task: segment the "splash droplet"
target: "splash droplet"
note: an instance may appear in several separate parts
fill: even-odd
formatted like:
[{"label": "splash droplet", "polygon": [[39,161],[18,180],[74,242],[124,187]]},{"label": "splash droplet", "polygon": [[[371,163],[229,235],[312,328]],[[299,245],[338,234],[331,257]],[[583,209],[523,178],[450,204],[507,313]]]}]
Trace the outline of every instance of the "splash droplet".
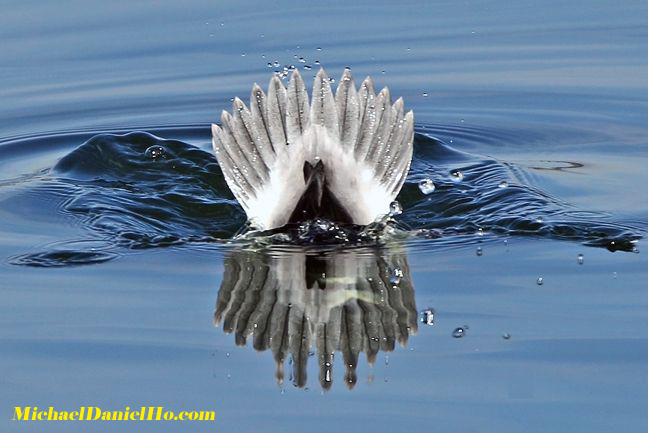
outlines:
[{"label": "splash droplet", "polygon": [[509,333],[504,333],[502,336],[503,339],[508,340],[512,337],[511,336]]},{"label": "splash droplet", "polygon": [[426,309],[421,312],[421,323],[431,326],[434,325],[434,317],[435,313],[434,309],[430,308]]},{"label": "splash droplet", "polygon": [[578,254],[577,258],[577,262],[580,266],[581,265],[584,263],[584,258],[583,254]]},{"label": "splash droplet", "polygon": [[465,329],[461,327],[458,327],[453,330],[452,335],[455,338],[462,338],[465,334]]},{"label": "splash droplet", "polygon": [[541,216],[537,216],[535,219],[536,222],[539,223],[543,223],[544,221],[543,217]]},{"label": "splash droplet", "polygon": [[543,285],[544,284],[544,280],[543,277],[538,277],[536,282],[538,286],[539,285]]},{"label": "splash droplet", "polygon": [[429,96],[427,92],[423,92],[422,95],[424,97],[428,97]]},{"label": "splash droplet", "polygon": [[146,157],[153,160],[166,159],[168,155],[164,147],[157,145],[153,145],[146,149],[145,154]]},{"label": "splash droplet", "polygon": [[418,185],[418,186],[420,190],[423,194],[427,195],[435,191],[435,186],[432,180],[430,179],[425,179],[421,181],[420,181]]},{"label": "splash droplet", "polygon": [[456,182],[459,182],[463,180],[464,176],[464,174],[459,170],[454,170],[450,172],[451,179]]},{"label": "splash droplet", "polygon": [[401,205],[398,201],[394,201],[390,203],[390,209],[389,214],[390,216],[394,216],[402,214],[403,210]]},{"label": "splash droplet", "polygon": [[390,276],[389,280],[391,284],[395,286],[399,284],[400,284],[401,280],[403,276],[403,271],[399,268],[395,268]]},{"label": "splash droplet", "polygon": [[509,185],[507,181],[501,181],[498,185],[499,188],[507,188]]},{"label": "splash droplet", "polygon": [[483,251],[482,247],[477,247],[476,251],[476,255],[478,256],[482,256],[483,255]]}]

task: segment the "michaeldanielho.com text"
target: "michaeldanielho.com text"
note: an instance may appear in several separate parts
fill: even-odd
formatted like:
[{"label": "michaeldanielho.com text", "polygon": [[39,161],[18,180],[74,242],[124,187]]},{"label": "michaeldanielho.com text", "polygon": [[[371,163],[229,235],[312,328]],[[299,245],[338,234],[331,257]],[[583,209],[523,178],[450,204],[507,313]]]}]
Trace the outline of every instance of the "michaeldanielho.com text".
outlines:
[{"label": "michaeldanielho.com text", "polygon": [[188,420],[192,421],[203,420],[215,420],[215,412],[211,411],[182,411],[177,413],[167,410],[163,407],[142,407],[137,410],[131,410],[128,406],[122,411],[109,411],[103,410],[97,407],[82,407],[77,411],[58,411],[51,407],[46,410],[41,410],[37,407],[15,407],[13,421],[51,421],[70,420],[74,421],[123,420],[137,421],[144,420],[154,421],[157,420]]}]

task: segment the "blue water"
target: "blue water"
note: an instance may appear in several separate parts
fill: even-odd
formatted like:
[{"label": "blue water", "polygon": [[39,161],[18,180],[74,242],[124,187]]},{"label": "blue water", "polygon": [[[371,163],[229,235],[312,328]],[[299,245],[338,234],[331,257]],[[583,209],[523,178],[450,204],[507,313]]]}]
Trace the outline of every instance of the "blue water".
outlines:
[{"label": "blue water", "polygon": [[[232,431],[402,431],[411,430],[533,432],[644,432],[648,425],[644,407],[648,397],[648,268],[642,245],[648,226],[648,6],[643,2],[432,2],[280,3],[148,2],[5,2],[0,20],[0,121],[0,431]],[[416,113],[416,135],[413,168],[399,199],[404,211],[388,224],[358,234],[357,228],[315,225],[229,241],[245,223],[245,215],[229,193],[210,149],[210,126],[236,95],[246,99],[254,81],[265,86],[274,71],[295,65],[308,81],[321,64],[336,79],[347,65],[358,80],[368,74]],[[114,410],[144,406],[215,411],[217,421],[137,423],[11,422],[15,405],[73,411],[84,405]],[[432,179],[437,189],[427,196],[417,188],[422,179]]]}]

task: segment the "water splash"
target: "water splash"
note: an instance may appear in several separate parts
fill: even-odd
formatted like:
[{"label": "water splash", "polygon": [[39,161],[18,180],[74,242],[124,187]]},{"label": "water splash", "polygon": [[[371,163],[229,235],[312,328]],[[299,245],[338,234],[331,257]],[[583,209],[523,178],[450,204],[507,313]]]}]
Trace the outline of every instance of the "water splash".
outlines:
[{"label": "water splash", "polygon": [[435,191],[435,186],[432,180],[428,179],[423,179],[425,180],[420,181],[418,185],[420,190],[423,194],[428,195]]},{"label": "water splash", "polygon": [[[232,241],[260,244],[338,244],[347,245],[380,243],[385,240],[423,238],[432,249],[475,242],[475,233],[482,233],[484,238],[496,236],[530,236],[569,240],[613,250],[633,251],[642,232],[639,228],[616,222],[609,214],[581,211],[525,182],[524,169],[512,164],[461,152],[428,135],[417,133],[415,137],[415,152],[410,173],[397,202],[392,203],[390,215],[367,227],[343,225],[317,220],[266,232],[253,232],[246,225],[244,213],[230,192],[212,153],[182,141],[165,139],[143,132],[133,132],[124,135],[104,134],[94,136],[62,158],[49,172],[25,183],[25,191],[38,209],[37,202],[58,201],[57,212],[73,219],[87,230],[87,238],[82,239],[102,242],[107,246],[98,251],[86,249],[82,242],[70,249],[68,239],[37,252],[14,257],[11,263],[34,266],[62,266],[105,262],[133,250],[186,245],[210,247]],[[517,178],[515,185],[501,179]],[[424,194],[435,191],[434,201]],[[205,128],[204,139],[208,139],[209,129]],[[182,136],[182,128],[175,131]],[[419,131],[428,132],[424,126]]]},{"label": "water splash", "polygon": [[452,333],[452,337],[457,338],[461,338],[465,336],[466,330],[464,327],[458,327],[454,329]]}]

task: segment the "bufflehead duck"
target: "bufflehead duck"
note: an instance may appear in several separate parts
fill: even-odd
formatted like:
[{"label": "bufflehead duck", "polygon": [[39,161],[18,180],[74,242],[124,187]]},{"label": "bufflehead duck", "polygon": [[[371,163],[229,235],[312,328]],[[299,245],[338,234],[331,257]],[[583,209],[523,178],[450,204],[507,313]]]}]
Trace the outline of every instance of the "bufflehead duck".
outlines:
[{"label": "bufflehead duck", "polygon": [[334,96],[327,73],[321,68],[315,78],[310,103],[304,80],[296,69],[286,88],[276,74],[270,81],[267,94],[256,84],[252,88],[249,108],[238,98],[234,98],[232,114],[223,110],[220,126],[212,124],[213,148],[229,188],[245,211],[252,226],[260,230],[270,230],[292,223],[320,218],[340,223],[366,225],[389,213],[390,205],[399,193],[409,170],[413,153],[414,119],[412,111],[405,113],[402,97],[392,104],[387,86],[376,95],[372,79],[368,76],[357,91],[349,68],[345,69]]}]

